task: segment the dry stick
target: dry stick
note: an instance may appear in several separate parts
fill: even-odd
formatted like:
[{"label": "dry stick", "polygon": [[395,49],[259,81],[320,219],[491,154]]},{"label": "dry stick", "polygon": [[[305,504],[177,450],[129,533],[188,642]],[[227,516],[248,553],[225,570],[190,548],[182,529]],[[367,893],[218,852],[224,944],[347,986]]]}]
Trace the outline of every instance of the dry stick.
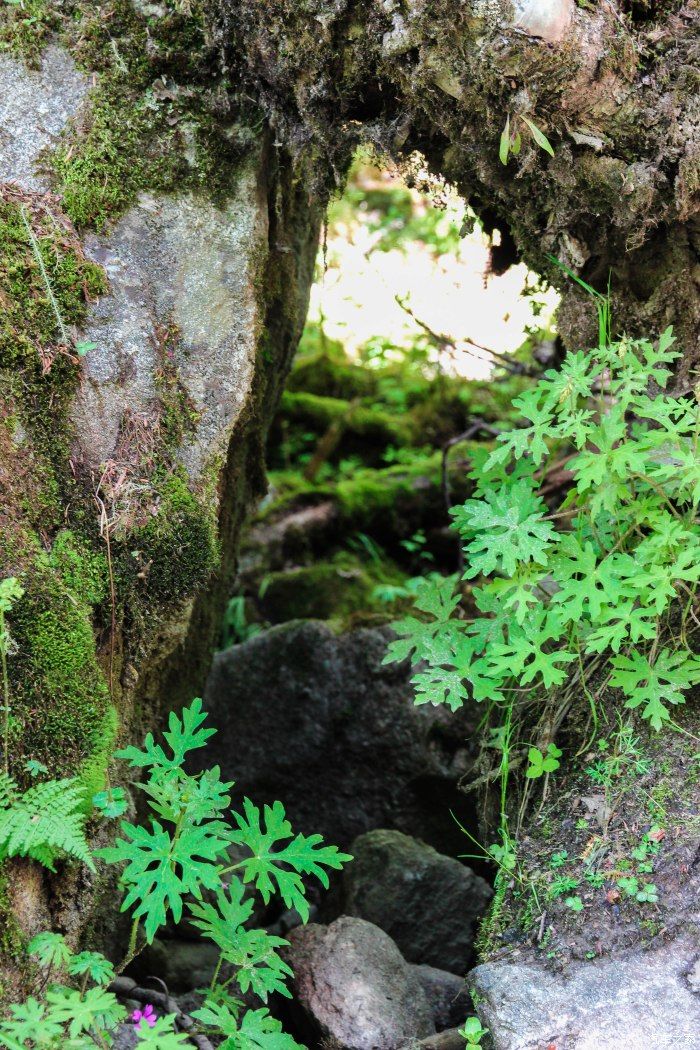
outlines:
[{"label": "dry stick", "polygon": [[[519,362],[511,360],[509,356],[488,348],[465,336],[462,340],[469,345],[491,356],[508,372],[513,375],[539,377],[541,372]],[[444,334],[436,332],[425,322],[416,316],[413,311],[400,296],[396,295],[395,300],[399,306],[419,327],[423,329],[437,348],[444,351],[448,349],[455,353],[459,348],[455,341]]]}]

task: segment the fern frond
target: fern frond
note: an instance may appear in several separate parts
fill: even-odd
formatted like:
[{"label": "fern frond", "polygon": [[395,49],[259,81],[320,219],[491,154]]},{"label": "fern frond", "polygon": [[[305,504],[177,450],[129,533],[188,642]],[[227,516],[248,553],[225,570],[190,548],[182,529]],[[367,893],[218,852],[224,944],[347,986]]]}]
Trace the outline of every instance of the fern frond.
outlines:
[{"label": "fern frond", "polygon": [[25,793],[14,798],[11,807],[0,811],[0,856],[29,856],[52,870],[56,853],[64,853],[81,861],[94,871],[94,865],[84,833],[84,814],[80,811],[84,801],[83,791],[74,777],[62,780],[45,782],[32,787]]},{"label": "fern frond", "polygon": [[16,800],[18,793],[17,784],[13,778],[4,772],[0,772],[0,809],[4,809],[10,807]]}]

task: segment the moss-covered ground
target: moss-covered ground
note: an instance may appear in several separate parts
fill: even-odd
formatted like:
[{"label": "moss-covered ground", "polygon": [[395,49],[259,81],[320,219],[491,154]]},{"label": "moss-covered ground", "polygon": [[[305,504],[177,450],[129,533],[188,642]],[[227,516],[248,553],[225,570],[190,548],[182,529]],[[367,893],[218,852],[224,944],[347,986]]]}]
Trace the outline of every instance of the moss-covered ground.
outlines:
[{"label": "moss-covered ground", "polygon": [[[314,617],[348,623],[385,621],[410,604],[412,582],[429,571],[455,571],[458,553],[456,538],[450,531],[444,488],[443,446],[468,428],[474,414],[489,422],[502,418],[521,379],[505,379],[495,383],[470,382],[442,371],[425,348],[407,353],[398,349],[370,362],[350,358],[340,343],[328,338],[316,323],[309,322],[268,440],[269,491],[244,539],[239,592],[233,598],[225,641],[245,636],[247,623],[277,623],[300,617]],[[468,494],[468,454],[479,442],[478,438],[456,445],[447,457],[447,481],[454,499]]]}]

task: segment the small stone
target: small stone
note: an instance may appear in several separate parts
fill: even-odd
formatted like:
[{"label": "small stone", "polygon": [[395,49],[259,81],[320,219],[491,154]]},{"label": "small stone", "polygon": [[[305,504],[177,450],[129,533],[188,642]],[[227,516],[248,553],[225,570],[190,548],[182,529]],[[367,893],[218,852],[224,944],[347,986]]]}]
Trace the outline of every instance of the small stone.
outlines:
[{"label": "small stone", "polygon": [[472,959],[476,919],[484,913],[492,894],[490,886],[467,866],[452,858],[441,854],[423,842],[393,830],[375,830],[357,838],[349,849],[355,860],[344,871],[345,911],[374,923],[391,936],[409,962],[428,964],[458,975],[465,973]]},{"label": "small stone", "polygon": [[393,941],[377,927],[360,919],[343,917],[328,926],[310,925],[292,930],[288,954],[294,973],[292,988],[296,1000],[303,1010],[312,1033],[319,1034],[337,1050],[394,1050],[412,1041],[435,1033],[430,1006],[414,969],[407,964]]}]

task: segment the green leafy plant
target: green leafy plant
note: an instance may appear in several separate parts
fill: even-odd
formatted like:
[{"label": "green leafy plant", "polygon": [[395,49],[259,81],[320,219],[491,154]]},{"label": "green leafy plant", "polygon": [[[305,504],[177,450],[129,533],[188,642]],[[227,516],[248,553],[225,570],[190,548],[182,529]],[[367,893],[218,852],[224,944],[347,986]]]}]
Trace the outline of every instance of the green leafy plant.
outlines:
[{"label": "green leafy plant", "polygon": [[[292,1050],[297,1046],[265,1008],[245,1012],[229,990],[234,982],[242,993],[252,991],[265,1002],[271,993],[289,994],[285,984],[292,971],[278,952],[287,942],[260,929],[247,928],[254,906],[252,894],[257,893],[266,904],[276,894],[306,922],[309,914],[304,879],[312,876],[328,887],[328,870],[339,869],[350,858],[315,835],[294,834],[280,802],[258,809],[248,798],[229,821],[231,783],[222,781],[218,766],[193,776],[183,768],[191,750],[204,746],[215,730],[204,725],[206,717],[198,698],[179,715],[171,713],[162,746],[148,733],[142,747],[129,746],[116,755],[147,774],[137,786],[146,796],[151,813],[148,827],[122,820],[120,838],[94,854],[100,861],[121,866],[121,881],[125,894],[121,910],[132,912],[132,928],[127,952],[118,973],[152,940],[170,916],[179,922],[186,906],[194,925],[219,948],[219,960],[202,1008],[193,1014],[204,1030],[215,1033],[230,1050]],[[0,1022],[0,1047],[110,1047],[113,1030],[126,1014],[107,986],[116,971],[100,953],[89,951],[73,954],[61,935],[48,931],[33,939],[28,949],[46,970],[44,995],[10,1007],[9,1019]],[[68,854],[95,868],[73,808],[81,793],[73,781],[43,783],[18,796],[14,783],[3,774],[0,786],[0,850],[23,853],[49,865],[55,852]],[[140,1043],[164,1050],[184,1044],[186,1037],[175,1030],[172,1016],[137,1026]],[[122,788],[112,788],[95,796],[95,802],[105,818],[122,815],[127,802]],[[80,986],[47,983],[52,972],[77,980]],[[229,964],[234,975],[220,981],[223,964]],[[54,798],[59,786],[63,801]]]},{"label": "green leafy plant", "polygon": [[528,752],[528,766],[525,772],[525,776],[530,779],[536,779],[547,773],[556,771],[560,765],[559,759],[563,752],[553,744],[551,742],[544,753],[537,748],[531,747]]},{"label": "green leafy plant", "polygon": [[550,898],[555,899],[568,893],[577,888],[579,884],[579,880],[573,877],[564,876],[560,876],[552,880],[549,889],[549,894]]},{"label": "green leafy plant", "polygon": [[566,897],[564,904],[571,910],[577,913],[583,911],[584,907],[583,900],[577,895]]},{"label": "green leafy plant", "polygon": [[94,871],[94,865],[84,833],[84,791],[77,779],[50,780],[32,786],[22,793],[13,779],[5,774],[0,774],[0,858],[19,856],[30,857],[53,871],[56,856],[65,855],[80,860]]},{"label": "green leafy plant", "polygon": [[[456,709],[469,698],[509,712],[518,701],[517,689],[534,694],[564,685],[574,675],[580,679],[597,722],[596,700],[586,683],[604,655],[611,665],[610,685],[620,690],[627,708],[638,711],[656,729],[671,721],[671,707],[683,703],[683,692],[700,680],[700,661],[687,642],[694,625],[690,615],[700,573],[700,531],[696,514],[700,491],[700,459],[697,454],[700,416],[696,399],[648,395],[649,380],[665,388],[676,353],[670,328],[655,345],[647,340],[626,340],[601,346],[587,354],[568,354],[559,372],[548,372],[535,388],[515,399],[526,425],[500,435],[485,465],[473,474],[476,496],[453,510],[454,524],[463,539],[467,580],[482,579],[472,593],[480,616],[456,619],[461,594],[455,592],[455,577],[426,581],[415,600],[420,617],[408,617],[393,624],[399,637],[390,646],[386,662],[407,658],[428,666],[415,674],[416,702],[446,703]],[[538,491],[543,466],[564,445],[575,447],[569,464],[574,484],[558,514],[552,515]],[[680,608],[679,643],[672,649],[662,643],[674,609]]]},{"label": "green leafy plant", "polygon": [[508,114],[499,142],[499,159],[504,166],[508,164],[510,156],[519,156],[522,146],[522,134],[518,127],[518,121],[525,125],[537,146],[549,155],[554,157],[554,150],[546,135],[534,122],[524,115],[518,115],[512,123]]},{"label": "green leafy plant", "polygon": [[474,1016],[466,1020],[463,1028],[459,1030],[459,1034],[462,1035],[465,1040],[467,1048],[481,1047],[483,1038],[487,1035],[489,1030],[482,1027],[478,1017]]},{"label": "green leafy plant", "polygon": [[[445,704],[454,711],[468,702],[484,705],[482,720],[496,759],[486,781],[500,779],[500,844],[517,872],[516,837],[510,830],[509,783],[518,768],[525,784],[517,814],[519,828],[533,783],[557,774],[562,754],[551,733],[579,695],[587,702],[593,737],[615,703],[620,724],[587,772],[607,791],[616,781],[621,789],[649,769],[626,710],[656,730],[675,725],[673,711],[700,680],[700,663],[693,637],[699,625],[696,602],[700,570],[700,404],[700,389],[679,396],[665,393],[677,353],[670,327],[657,340],[613,338],[609,298],[571,275],[594,299],[598,315],[599,345],[588,351],[569,352],[558,370],[549,372],[512,401],[521,422],[497,435],[490,451],[473,459],[471,498],[450,511],[465,554],[461,583],[456,576],[426,579],[416,593],[414,612],[397,620],[385,661],[411,660],[416,704]],[[572,479],[563,499],[555,506],[544,488],[549,470],[563,461]],[[565,907],[577,911],[584,904],[562,879],[561,892]],[[520,886],[500,863],[495,882]],[[639,881],[633,894],[654,897]]]}]

